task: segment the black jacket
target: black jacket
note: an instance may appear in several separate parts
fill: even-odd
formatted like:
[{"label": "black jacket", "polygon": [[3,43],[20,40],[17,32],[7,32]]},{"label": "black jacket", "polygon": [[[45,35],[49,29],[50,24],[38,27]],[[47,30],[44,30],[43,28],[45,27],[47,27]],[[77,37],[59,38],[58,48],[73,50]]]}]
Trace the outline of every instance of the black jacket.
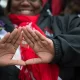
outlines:
[{"label": "black jacket", "polygon": [[48,13],[45,7],[44,9],[41,13],[41,15],[39,21],[37,22],[38,26],[42,29],[48,38],[52,39],[54,44],[55,50],[55,56],[52,62],[50,62],[54,64],[55,63],[59,65],[60,71],[60,76],[62,79],[63,80],[80,80],[79,73],[78,75],[77,70],[80,74],[80,18],[76,15],[72,15],[56,16],[51,16],[48,14],[49,10]]},{"label": "black jacket", "polygon": [[[0,67],[0,80],[18,80],[19,69],[15,66],[7,66],[3,67]],[[12,32],[14,28],[12,24],[8,18],[8,16],[7,18],[4,14],[4,12],[1,6],[0,7],[0,22],[1,20],[4,24],[5,23],[4,27],[7,32]]]}]

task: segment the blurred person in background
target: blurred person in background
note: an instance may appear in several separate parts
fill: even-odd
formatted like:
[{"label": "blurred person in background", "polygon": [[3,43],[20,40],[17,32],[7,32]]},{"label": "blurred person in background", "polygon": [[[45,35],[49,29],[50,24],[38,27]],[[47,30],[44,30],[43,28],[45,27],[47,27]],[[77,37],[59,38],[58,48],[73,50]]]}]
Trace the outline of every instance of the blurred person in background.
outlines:
[{"label": "blurred person in background", "polygon": [[66,2],[65,4],[65,0],[64,0],[65,6],[64,7],[63,14],[80,14],[80,0],[66,0]]}]

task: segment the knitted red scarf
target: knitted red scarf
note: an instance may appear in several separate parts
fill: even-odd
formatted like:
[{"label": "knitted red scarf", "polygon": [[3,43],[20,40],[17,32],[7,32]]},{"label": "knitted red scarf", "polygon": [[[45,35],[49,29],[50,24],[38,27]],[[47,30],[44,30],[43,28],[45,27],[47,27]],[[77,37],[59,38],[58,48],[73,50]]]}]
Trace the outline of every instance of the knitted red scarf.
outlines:
[{"label": "knitted red scarf", "polygon": [[[20,75],[19,76],[20,80],[57,80],[59,72],[58,66],[55,64],[32,64],[34,65],[29,65],[21,67]],[[31,21],[32,23],[31,27],[32,25],[32,27],[30,28],[38,30],[40,33],[44,35],[44,33],[36,24],[36,23],[38,19],[39,15],[35,16],[25,16],[12,14],[10,15],[9,16],[9,17],[13,24],[16,24],[18,26],[23,26],[21,27],[26,26],[27,28],[26,24],[27,26]],[[24,61],[25,61],[32,58],[38,57],[35,53],[29,46],[30,45],[26,45],[26,47],[22,47],[21,45],[21,56]]]}]

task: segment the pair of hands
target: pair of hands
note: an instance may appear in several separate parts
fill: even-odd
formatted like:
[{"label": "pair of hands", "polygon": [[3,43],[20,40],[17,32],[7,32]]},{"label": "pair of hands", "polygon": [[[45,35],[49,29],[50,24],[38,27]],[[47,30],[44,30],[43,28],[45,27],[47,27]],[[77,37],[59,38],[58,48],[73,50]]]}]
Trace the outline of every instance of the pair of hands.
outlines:
[{"label": "pair of hands", "polygon": [[[54,57],[54,46],[52,40],[51,40],[47,38],[37,31],[36,30],[32,30],[32,29],[28,27],[27,28],[23,27],[25,28],[13,29],[15,30],[11,33],[7,33],[7,35],[5,35],[3,39],[0,40],[0,66],[13,65],[27,65],[32,64],[45,63],[49,63]],[[22,39],[22,35],[23,36],[25,40],[29,45],[31,48],[32,46],[32,48],[39,57],[37,58],[30,59],[24,62],[23,60],[12,60],[12,56],[13,57],[18,46],[19,46]],[[20,32],[24,31],[23,32],[23,33]]]}]

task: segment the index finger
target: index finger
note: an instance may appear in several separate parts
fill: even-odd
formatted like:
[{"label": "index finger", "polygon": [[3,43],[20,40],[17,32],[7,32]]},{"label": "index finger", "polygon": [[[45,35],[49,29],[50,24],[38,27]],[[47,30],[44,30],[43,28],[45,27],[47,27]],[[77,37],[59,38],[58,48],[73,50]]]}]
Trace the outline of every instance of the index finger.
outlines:
[{"label": "index finger", "polygon": [[10,35],[10,36],[6,42],[9,42],[7,43],[11,42],[18,32],[17,28],[16,30],[15,28],[14,30]]},{"label": "index finger", "polygon": [[22,60],[11,60],[8,65],[19,65],[24,66],[25,64],[26,63]]}]

